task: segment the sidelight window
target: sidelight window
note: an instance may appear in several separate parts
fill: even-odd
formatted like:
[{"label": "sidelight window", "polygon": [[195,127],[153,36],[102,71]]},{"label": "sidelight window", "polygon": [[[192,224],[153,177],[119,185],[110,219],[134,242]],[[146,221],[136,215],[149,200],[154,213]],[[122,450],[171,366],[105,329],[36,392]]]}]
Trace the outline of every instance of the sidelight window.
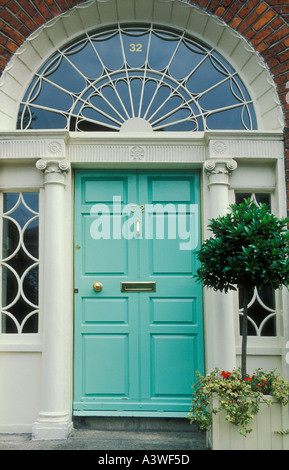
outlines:
[{"label": "sidelight window", "polygon": [[[277,336],[276,327],[276,295],[274,289],[270,286],[265,286],[261,289],[254,288],[251,292],[249,298],[250,298],[248,312],[248,335],[253,336]],[[256,204],[266,204],[270,210],[271,206],[271,195],[268,193],[238,193],[236,196],[236,202],[239,203],[246,199],[250,198]],[[240,331],[242,331],[242,325],[243,297],[243,293],[241,289],[239,292],[239,307]]]},{"label": "sidelight window", "polygon": [[13,334],[38,333],[38,320],[39,312],[38,303],[39,252],[39,222],[38,193],[34,192],[3,193],[2,232],[2,256],[1,265],[2,287],[1,324],[1,332]]}]

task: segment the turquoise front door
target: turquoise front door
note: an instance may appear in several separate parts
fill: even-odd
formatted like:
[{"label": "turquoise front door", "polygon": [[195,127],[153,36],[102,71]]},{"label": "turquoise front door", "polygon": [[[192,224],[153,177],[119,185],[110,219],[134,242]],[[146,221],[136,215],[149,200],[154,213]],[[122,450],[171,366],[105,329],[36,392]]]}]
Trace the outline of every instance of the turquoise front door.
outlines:
[{"label": "turquoise front door", "polygon": [[202,302],[202,287],[191,278],[196,269],[196,256],[193,251],[200,247],[200,185],[198,172],[114,171],[90,171],[80,170],[75,173],[75,290],[74,413],[80,415],[160,415],[181,416],[188,413],[196,371],[204,372],[203,312]]}]

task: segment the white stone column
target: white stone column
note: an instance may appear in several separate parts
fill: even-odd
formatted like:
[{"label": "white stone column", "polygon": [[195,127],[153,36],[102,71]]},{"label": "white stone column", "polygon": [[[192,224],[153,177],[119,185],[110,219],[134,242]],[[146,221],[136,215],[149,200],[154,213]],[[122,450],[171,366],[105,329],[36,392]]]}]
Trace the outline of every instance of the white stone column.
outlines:
[{"label": "white stone column", "polygon": [[63,159],[55,160],[42,159],[36,162],[36,167],[44,173],[45,198],[44,207],[44,240],[43,263],[43,310],[42,315],[43,347],[42,370],[42,399],[41,410],[37,420],[33,426],[32,435],[34,440],[61,439],[67,438],[72,428],[71,412],[69,408],[67,396],[67,360],[66,333],[68,329],[66,312],[67,312],[65,297],[66,288],[65,257],[65,176],[70,168],[69,162]]},{"label": "white stone column", "polygon": [[[232,292],[224,293],[214,291],[211,289],[206,289],[206,325],[207,357],[207,366],[208,372],[217,367],[223,370],[232,370],[236,365],[236,353],[234,321],[235,317]],[[237,168],[237,163],[231,159],[226,159],[218,160],[210,159],[205,162],[204,167],[208,177],[209,197],[209,218],[216,218],[229,212],[229,200],[230,176],[231,172]]]}]

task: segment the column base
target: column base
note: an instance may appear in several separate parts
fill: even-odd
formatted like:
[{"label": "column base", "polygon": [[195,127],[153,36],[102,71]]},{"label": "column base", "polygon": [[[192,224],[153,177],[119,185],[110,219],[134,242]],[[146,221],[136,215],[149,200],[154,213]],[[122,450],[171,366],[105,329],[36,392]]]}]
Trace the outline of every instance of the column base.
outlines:
[{"label": "column base", "polygon": [[71,418],[65,413],[40,413],[37,421],[33,424],[32,431],[32,440],[66,440],[72,432],[73,428],[73,424]]}]

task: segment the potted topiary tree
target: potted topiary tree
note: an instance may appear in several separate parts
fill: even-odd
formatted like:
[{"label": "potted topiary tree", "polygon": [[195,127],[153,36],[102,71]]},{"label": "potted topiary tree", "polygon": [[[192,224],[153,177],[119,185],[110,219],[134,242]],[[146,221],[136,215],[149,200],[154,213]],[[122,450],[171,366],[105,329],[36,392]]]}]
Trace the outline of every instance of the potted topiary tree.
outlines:
[{"label": "potted topiary tree", "polygon": [[[227,409],[226,419],[236,424],[243,424],[240,433],[244,435],[251,431],[246,426],[253,415],[258,412],[262,393],[260,389],[252,390],[249,382],[253,379],[247,375],[247,318],[249,294],[253,289],[269,285],[276,289],[289,285],[289,234],[287,229],[288,219],[284,218],[280,219],[270,212],[265,204],[258,206],[249,199],[242,203],[231,205],[229,214],[210,220],[209,229],[213,233],[212,237],[204,241],[201,249],[198,253],[198,258],[201,264],[195,277],[207,287],[222,292],[239,289],[243,290],[242,353],[240,373],[224,372],[220,374],[216,369],[209,377],[203,379],[199,377],[193,397],[193,405],[200,404],[204,397],[208,398],[208,394],[217,390],[223,400],[218,408],[213,408],[212,412],[208,414],[205,401],[203,401],[203,410],[205,414],[201,416],[200,407],[194,416],[194,405],[189,418],[199,424],[203,422],[203,429],[209,426],[208,416],[212,416],[222,409]],[[289,384],[282,378],[282,404],[288,404]],[[270,375],[273,388],[280,388],[277,377]],[[239,404],[238,411],[234,410],[234,404],[237,400]],[[268,381],[262,375],[264,384]],[[250,401],[244,399],[250,395]],[[254,375],[260,377],[260,372]],[[228,387],[228,377],[231,382]],[[272,394],[272,386],[269,392]]]}]

